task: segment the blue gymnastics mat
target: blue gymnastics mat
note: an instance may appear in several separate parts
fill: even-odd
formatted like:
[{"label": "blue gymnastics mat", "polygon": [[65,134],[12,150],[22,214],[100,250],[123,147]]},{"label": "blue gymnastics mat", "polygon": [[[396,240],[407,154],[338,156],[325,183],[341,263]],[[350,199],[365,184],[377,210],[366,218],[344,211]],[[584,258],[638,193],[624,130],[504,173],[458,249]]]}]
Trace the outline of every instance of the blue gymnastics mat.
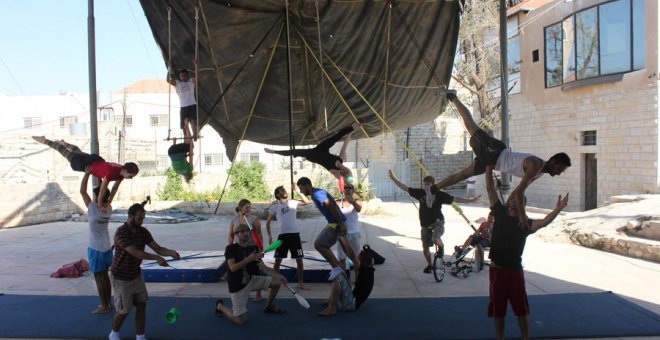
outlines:
[{"label": "blue gymnastics mat", "polygon": [[[227,270],[223,251],[178,251],[181,256],[180,260],[167,260],[171,267],[160,267],[156,261],[149,260],[143,261],[141,266],[146,282],[200,282],[207,283],[218,282]],[[316,251],[305,251],[303,259],[304,273],[304,281],[309,283],[314,282],[327,282],[331,268],[328,262]],[[280,271],[290,282],[297,282],[296,261],[290,258],[286,258],[281,262]],[[274,263],[273,252],[269,252],[264,257],[263,261],[272,268]]]},{"label": "blue gymnastics mat", "polygon": [[[263,314],[264,303],[248,303],[247,323],[242,326],[233,325],[225,318],[217,318],[213,315],[215,298],[150,298],[147,308],[147,323],[146,334],[149,339],[308,339],[337,338],[345,340],[360,339],[492,339],[494,335],[492,320],[486,317],[488,297],[379,299],[370,299],[356,312],[340,313],[332,317],[320,317],[316,315],[323,308],[317,300],[310,300],[311,310],[303,310],[286,290],[281,290],[276,303],[286,310],[285,314]],[[609,292],[530,296],[530,325],[532,337],[543,339],[653,336],[660,336],[660,316]],[[62,296],[0,295],[0,337],[74,338],[79,339],[106,339],[111,327],[112,314],[92,315],[89,311],[98,304],[98,296]],[[515,318],[510,311],[506,320],[506,338],[515,338],[520,336]],[[125,339],[134,338],[134,313],[130,313],[119,334]],[[172,325],[165,322],[165,313],[174,305],[182,311],[180,319]],[[230,300],[224,295],[225,304],[230,305]]]}]

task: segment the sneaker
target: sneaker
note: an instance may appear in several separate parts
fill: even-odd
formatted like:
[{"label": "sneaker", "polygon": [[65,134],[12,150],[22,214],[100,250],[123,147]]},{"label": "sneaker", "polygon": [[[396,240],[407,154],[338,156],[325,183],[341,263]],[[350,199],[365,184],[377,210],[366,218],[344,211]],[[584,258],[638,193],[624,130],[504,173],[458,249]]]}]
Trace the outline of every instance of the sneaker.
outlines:
[{"label": "sneaker", "polygon": [[109,340],[121,340],[120,335],[119,337],[119,333],[110,333],[108,337]]},{"label": "sneaker", "polygon": [[432,273],[433,269],[433,266],[430,265],[426,267],[423,271],[423,273],[429,274]]},{"label": "sneaker", "polygon": [[329,276],[328,281],[333,281],[337,276],[343,272],[343,269],[339,266],[337,266],[332,269]]}]

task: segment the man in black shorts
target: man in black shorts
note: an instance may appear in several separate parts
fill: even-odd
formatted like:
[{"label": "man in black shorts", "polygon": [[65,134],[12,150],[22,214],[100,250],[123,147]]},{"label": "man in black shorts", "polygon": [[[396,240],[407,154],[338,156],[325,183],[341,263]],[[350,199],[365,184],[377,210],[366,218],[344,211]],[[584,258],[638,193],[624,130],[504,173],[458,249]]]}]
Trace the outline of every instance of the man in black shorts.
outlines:
[{"label": "man in black shorts", "polygon": [[[167,80],[170,85],[174,86],[179,97],[180,103],[180,127],[183,131],[184,137],[189,144],[191,136],[195,142],[198,138],[197,119],[197,102],[195,96],[195,86],[197,79],[189,77],[189,73],[185,68],[179,71],[179,80],[174,79],[173,75],[169,72],[168,75]],[[193,133],[190,132],[192,126]]]},{"label": "man in black shorts", "polygon": [[552,176],[559,175],[571,166],[570,157],[565,153],[558,153],[554,155],[547,161],[528,153],[513,152],[501,141],[490,136],[477,125],[468,109],[463,105],[457,97],[455,91],[448,91],[447,97],[455,106],[461,117],[468,132],[471,136],[470,145],[476,156],[472,164],[462,170],[447,177],[435,184],[440,190],[474,176],[484,174],[487,165],[492,165],[494,170],[521,178],[520,182],[510,195],[509,200],[515,199],[518,205],[519,215],[519,221],[521,225],[526,225],[527,217],[524,211],[523,198],[526,188],[534,181],[546,173]]},{"label": "man in black shorts", "polygon": [[451,205],[454,201],[461,203],[471,203],[480,199],[481,195],[475,197],[471,199],[467,199],[460,197],[454,197],[445,192],[438,189],[434,184],[435,180],[432,176],[426,176],[423,180],[424,188],[411,188],[399,181],[390,168],[388,175],[393,182],[402,190],[409,194],[420,202],[419,215],[421,230],[421,236],[423,248],[423,252],[427,265],[423,271],[425,273],[432,273],[433,268],[431,264],[431,255],[429,248],[436,244],[442,248],[444,247],[441,237],[444,233],[444,217],[441,210],[443,204]]},{"label": "man in black shorts", "polygon": [[296,214],[298,206],[306,205],[312,203],[305,196],[301,194],[295,184],[291,184],[293,189],[303,200],[299,201],[294,199],[289,200],[287,192],[283,186],[279,186],[274,190],[274,195],[277,200],[269,209],[266,225],[269,241],[269,245],[273,243],[271,227],[272,221],[275,217],[280,224],[280,232],[277,240],[282,240],[282,245],[276,249],[274,255],[275,261],[273,269],[278,272],[283,259],[287,257],[287,253],[290,252],[292,257],[296,260],[297,265],[298,287],[301,289],[306,289],[303,280],[304,276],[303,257],[304,255],[300,238],[300,231],[297,225],[297,221]]},{"label": "man in black shorts", "polygon": [[[349,138],[351,133],[362,126],[358,122],[341,130],[331,137],[324,140],[314,148],[310,149],[305,149],[283,150],[278,151],[267,148],[263,150],[268,153],[273,153],[284,156],[302,157],[311,162],[321,165],[333,174],[337,179],[344,175],[348,182],[352,182],[351,171],[349,168],[343,165],[344,160],[346,157],[346,149],[350,140]],[[339,156],[330,154],[330,149],[338,140],[345,138],[344,143],[341,149]]]}]

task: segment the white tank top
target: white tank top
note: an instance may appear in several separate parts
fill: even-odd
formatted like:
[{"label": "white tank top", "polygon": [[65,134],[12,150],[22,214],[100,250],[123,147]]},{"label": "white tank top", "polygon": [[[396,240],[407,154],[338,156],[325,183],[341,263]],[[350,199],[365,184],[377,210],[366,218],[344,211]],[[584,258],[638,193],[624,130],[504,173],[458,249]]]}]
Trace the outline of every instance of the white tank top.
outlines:
[{"label": "white tank top", "polygon": [[512,152],[508,149],[506,149],[501,152],[496,165],[495,170],[496,170],[502,173],[506,173],[520,178],[524,177],[524,173],[523,164],[524,160],[529,157],[537,157],[531,154],[527,153]]},{"label": "white tank top", "polygon": [[175,88],[180,100],[180,107],[185,107],[189,106],[196,105],[194,90],[195,89],[194,78],[190,78],[189,80],[185,82],[178,80],[176,82]]},{"label": "white tank top", "polygon": [[347,233],[351,234],[359,232],[358,221],[358,213],[352,204],[347,207],[343,207],[343,202],[340,202],[340,209],[342,213],[346,216]]}]

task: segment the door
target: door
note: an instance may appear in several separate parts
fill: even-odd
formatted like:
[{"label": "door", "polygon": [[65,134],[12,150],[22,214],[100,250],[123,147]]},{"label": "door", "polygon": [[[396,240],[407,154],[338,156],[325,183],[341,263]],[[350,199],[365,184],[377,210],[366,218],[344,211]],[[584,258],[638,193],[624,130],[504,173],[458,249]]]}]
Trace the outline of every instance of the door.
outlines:
[{"label": "door", "polygon": [[597,159],[595,153],[589,153],[585,155],[585,184],[584,188],[585,206],[585,210],[589,210],[597,208]]}]

